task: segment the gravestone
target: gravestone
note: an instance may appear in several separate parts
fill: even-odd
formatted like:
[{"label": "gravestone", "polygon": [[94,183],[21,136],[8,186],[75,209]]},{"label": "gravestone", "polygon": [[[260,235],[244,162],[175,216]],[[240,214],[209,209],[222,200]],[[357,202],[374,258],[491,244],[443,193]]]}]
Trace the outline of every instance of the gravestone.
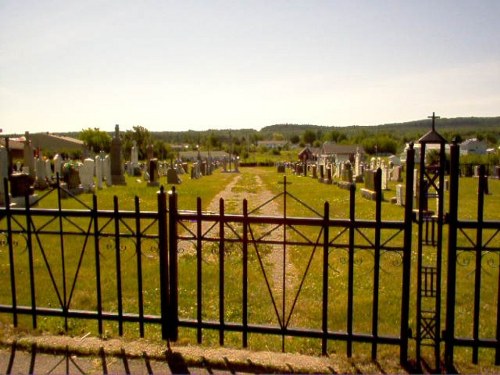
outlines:
[{"label": "gravestone", "polygon": [[93,159],[87,157],[79,169],[79,174],[81,186],[84,192],[89,192],[94,191],[94,178],[93,180],[95,163]]},{"label": "gravestone", "polygon": [[285,165],[282,163],[278,163],[277,166],[277,172],[280,173],[285,173]]},{"label": "gravestone", "polygon": [[167,183],[170,184],[180,184],[181,182],[181,181],[178,175],[177,170],[173,168],[169,168],[166,175],[167,177]]},{"label": "gravestone", "polygon": [[114,185],[126,185],[125,177],[123,173],[123,166],[121,146],[121,141],[119,131],[119,126],[118,123],[115,127],[115,133],[111,143],[111,150],[110,154],[111,164],[111,183]]},{"label": "gravestone", "polygon": [[355,160],[354,169],[354,173],[353,173],[355,177],[362,175],[360,166],[361,160],[361,155],[359,151],[359,147],[356,148]]},{"label": "gravestone", "polygon": [[326,169],[327,172],[326,183],[330,184],[332,181],[332,171],[331,167]]},{"label": "gravestone", "polygon": [[157,171],[158,164],[158,160],[155,158],[153,158],[149,160],[149,169],[148,171],[149,175],[149,179],[148,186],[159,186],[158,175],[158,169]]},{"label": "gravestone", "polygon": [[48,158],[46,161],[45,159],[45,163],[46,177],[47,179],[51,180],[53,176],[53,174],[50,160]]},{"label": "gravestone", "polygon": [[36,175],[35,172],[35,166],[34,151],[31,142],[29,138],[29,132],[27,131],[25,132],[24,153],[24,167],[28,169],[27,170],[29,175],[33,180],[34,181]]},{"label": "gravestone", "polygon": [[[103,176],[106,182],[107,187],[112,186],[112,183],[111,164],[111,159],[109,155],[106,155],[104,159],[103,166]],[[102,159],[102,154],[101,157]]]},{"label": "gravestone", "polygon": [[79,188],[80,184],[79,163],[78,165],[74,162],[68,162],[63,165],[63,178],[65,182],[67,185],[67,189],[71,191],[71,190],[75,190],[75,191]]},{"label": "gravestone", "polygon": [[389,168],[384,161],[383,161],[381,165],[382,172],[381,179],[382,177],[381,186],[382,190],[388,190],[388,184],[390,172]]},{"label": "gravestone", "polygon": [[96,180],[96,184],[98,189],[102,189],[103,187],[103,160],[102,160],[100,155],[96,155],[95,158],[95,162]]},{"label": "gravestone", "polygon": [[[372,200],[376,200],[377,196],[375,184],[375,176],[378,170],[374,170],[370,169],[369,170],[365,170],[364,175],[364,181],[365,185],[364,188],[360,189],[362,197]],[[383,194],[381,198],[383,201]]]},{"label": "gravestone", "polygon": [[47,185],[46,170],[45,163],[43,159],[42,153],[40,150],[39,157],[35,159],[35,189],[43,190],[47,188],[48,184]]},{"label": "gravestone", "polygon": [[368,169],[372,170],[375,170],[376,168],[376,158],[374,157],[373,156],[370,160],[370,168]]},{"label": "gravestone", "polygon": [[62,161],[62,157],[58,154],[57,153],[54,157],[53,162],[54,160],[54,174],[57,176],[58,173],[61,178],[61,171]]},{"label": "gravestone", "polygon": [[317,177],[317,165],[315,164],[313,165],[312,166],[312,178],[316,179]]},{"label": "gravestone", "polygon": [[131,148],[131,160],[129,164],[129,168],[128,171],[129,175],[135,176],[136,174],[136,169],[138,166],[139,161],[138,158],[138,150],[136,141],[134,139],[133,144]]},{"label": "gravestone", "polygon": [[11,197],[10,202],[12,207],[25,207],[26,197],[28,195],[28,203],[30,207],[35,205],[38,198],[36,194],[34,194],[34,188],[30,185],[33,180],[28,174],[22,173],[15,173],[10,176],[10,193]]},{"label": "gravestone", "polygon": [[398,165],[396,165],[392,170],[391,176],[391,180],[397,182],[401,182],[402,180],[402,167]]},{"label": "gravestone", "polygon": [[235,173],[239,173],[239,157],[236,157],[235,161],[234,162],[234,167],[235,165],[234,171]]},{"label": "gravestone", "polygon": [[400,206],[404,206],[405,204],[405,200],[404,202],[405,196],[405,192],[404,187],[402,184],[398,184],[397,186],[396,184],[396,204]]},{"label": "gravestone", "polygon": [[149,144],[146,149],[147,155],[147,159],[148,161],[154,158],[154,155],[153,148],[152,144]]}]

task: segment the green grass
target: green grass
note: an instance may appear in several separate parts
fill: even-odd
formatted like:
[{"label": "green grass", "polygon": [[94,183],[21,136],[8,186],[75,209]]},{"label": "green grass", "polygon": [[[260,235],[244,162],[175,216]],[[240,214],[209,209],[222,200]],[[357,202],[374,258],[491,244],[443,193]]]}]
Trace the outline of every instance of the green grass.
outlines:
[{"label": "green grass", "polygon": [[[41,241],[59,291],[63,290],[60,243],[64,246],[68,298],[80,255],[82,264],[71,303],[71,309],[92,310],[96,308],[95,253],[93,241],[85,242],[83,237],[69,236],[41,235]],[[286,318],[309,263],[309,268],[290,321],[290,327],[309,327],[321,329],[322,252],[321,248],[291,246],[287,250],[293,272],[286,281],[287,300],[284,309]],[[349,192],[335,186],[323,184],[311,178],[287,174],[286,191],[306,204],[309,208],[287,196],[287,216],[317,216],[310,208],[322,215],[326,201],[330,202],[330,217],[336,219],[349,218]],[[398,336],[399,332],[402,269],[399,255],[386,253],[381,260],[380,300],[379,333]],[[278,324],[258,258],[258,253],[262,255],[262,266],[267,276],[272,273],[273,264],[269,257],[270,247],[249,247],[249,323]],[[354,331],[369,333],[371,329],[373,282],[373,257],[369,252],[355,251]],[[329,295],[329,330],[345,332],[347,316],[347,250],[337,249],[330,252]],[[142,211],[156,211],[158,187],[150,187],[134,178],[127,177],[127,185],[96,190],[99,209],[113,210],[113,196],[118,197],[119,210],[134,210],[134,197],[138,197]],[[203,210],[231,180],[240,176],[236,174],[217,172],[196,181],[184,176],[182,184],[176,186],[181,210],[196,210],[197,197],[201,197]],[[494,254],[485,254],[482,265],[481,310],[481,337],[495,337],[498,275],[498,260]],[[234,245],[226,251],[225,322],[241,322],[242,274],[241,245]],[[469,254],[461,254],[457,286],[457,336],[470,335],[475,265]],[[218,244],[203,243],[203,319],[217,320],[219,315],[218,296]],[[153,239],[142,240],[142,250],[145,314],[160,315],[157,244]],[[182,319],[196,319],[196,258],[192,252],[185,252],[179,257],[179,311]],[[137,281],[135,239],[123,237],[121,241],[121,264],[123,268],[124,311],[137,313]],[[115,243],[113,238],[103,238],[100,244],[104,311],[117,311]],[[255,183],[257,174],[263,181],[266,188],[278,196],[285,188],[283,175],[270,168],[241,168],[241,179],[232,191],[259,193],[259,188]],[[34,259],[37,290],[37,305],[58,308],[59,303],[40,247],[35,243]],[[15,259],[18,305],[30,305],[27,252],[23,236],[16,235]],[[473,220],[476,216],[477,179],[463,177],[460,181],[459,218]],[[0,289],[0,304],[11,304],[10,292],[8,248],[3,240],[0,246],[0,284],[6,286]],[[490,194],[485,197],[485,220],[500,220],[500,181],[490,180]],[[286,350],[308,353],[320,353],[320,340],[286,338]],[[403,220],[403,208],[389,203],[388,198],[395,195],[395,183],[390,183],[382,209],[382,220]],[[375,203],[361,198],[359,184],[356,193],[356,219],[375,219]],[[281,350],[281,338],[252,334],[250,338],[251,348]],[[82,320],[70,320],[69,334],[97,333],[96,323]],[[41,317],[38,322],[40,330],[63,333],[62,319]],[[416,255],[412,264],[412,288],[410,325],[415,333]],[[283,310],[280,278],[270,282],[280,318]],[[89,227],[90,219],[77,218],[63,224],[66,231]],[[196,339],[194,330],[181,329],[180,342],[194,343]],[[348,235],[337,228],[331,228],[330,239],[338,236],[334,243],[346,243]],[[57,207],[57,196],[52,193],[39,202],[42,208]],[[218,345],[218,333],[207,330],[203,334],[204,344]],[[226,345],[241,346],[241,333],[226,333]],[[319,236],[319,228],[303,227],[297,229],[313,241]],[[134,220],[125,219],[120,225],[120,232],[127,234],[135,225]],[[81,203],[72,198],[62,201],[65,209],[83,208]],[[138,325],[125,324],[125,336],[138,336]],[[146,337],[160,338],[159,327],[147,327]],[[117,335],[117,323],[105,323],[107,335]],[[345,344],[332,342],[328,347],[333,351],[345,351]],[[470,362],[469,349],[457,350],[459,357]],[[77,198],[91,207],[92,195],[82,194]],[[23,316],[19,326],[30,328],[31,320]],[[369,346],[357,343],[354,349],[369,352]],[[426,250],[425,261],[430,262],[435,258],[433,252]],[[395,353],[395,348],[382,346],[382,352]],[[242,205],[231,207],[231,212],[241,213]],[[396,245],[402,245],[401,233],[393,240]],[[413,235],[413,253],[416,254],[416,229]],[[58,229],[59,222],[52,222],[46,228]],[[285,202],[282,195],[276,201],[282,209]],[[140,226],[145,229],[152,222],[144,219]],[[373,230],[362,230],[367,237],[373,237]],[[47,218],[36,218],[38,226],[46,222]],[[0,315],[1,320],[10,322],[11,316]],[[459,235],[459,243],[464,244],[469,240]],[[153,225],[146,233],[154,234],[157,228]],[[112,233],[113,222],[103,232]],[[383,241],[394,233],[383,232]],[[300,238],[290,230],[289,234],[293,240]],[[254,227],[257,234],[266,229]],[[444,236],[446,240],[448,231],[445,225]],[[255,207],[249,200],[249,210]],[[0,224],[5,231],[5,219]],[[356,241],[363,241],[358,233]],[[447,253],[446,242],[442,252]],[[449,208],[445,200],[445,212]],[[445,256],[443,280],[446,268]],[[443,318],[445,306],[443,297]],[[475,238],[471,231],[468,236]]]}]

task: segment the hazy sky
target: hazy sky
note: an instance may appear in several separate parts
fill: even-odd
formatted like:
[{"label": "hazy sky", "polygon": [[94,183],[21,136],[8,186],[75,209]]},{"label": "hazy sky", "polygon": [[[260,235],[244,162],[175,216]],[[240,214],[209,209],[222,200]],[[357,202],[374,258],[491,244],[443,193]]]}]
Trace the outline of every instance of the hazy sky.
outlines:
[{"label": "hazy sky", "polygon": [[319,1],[227,0],[130,1],[122,0],[0,0],[0,126],[4,133],[78,131],[90,127],[112,132],[116,123],[123,131],[140,124],[152,131],[242,128],[259,128],[278,123],[291,123],[344,126],[351,125],[370,125],[423,119],[434,112],[443,117],[500,116],[500,0],[444,1],[377,0]]}]

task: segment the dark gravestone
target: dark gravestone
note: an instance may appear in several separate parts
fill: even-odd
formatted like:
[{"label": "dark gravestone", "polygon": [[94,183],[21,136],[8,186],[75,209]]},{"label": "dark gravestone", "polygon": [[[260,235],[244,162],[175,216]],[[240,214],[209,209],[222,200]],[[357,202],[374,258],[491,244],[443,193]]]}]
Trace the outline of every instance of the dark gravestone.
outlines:
[{"label": "dark gravestone", "polygon": [[332,170],[331,168],[327,168],[326,170],[327,172],[326,183],[331,183],[332,181]]},{"label": "dark gravestone", "polygon": [[115,133],[111,143],[110,160],[111,158],[111,179],[113,185],[126,185],[125,178],[123,172],[123,165],[121,147],[121,141],[119,133],[119,125],[115,125]]},{"label": "dark gravestone", "polygon": [[[375,176],[377,172],[377,170],[368,169],[364,171],[364,177],[365,187],[360,190],[361,192],[362,197],[372,200],[376,200],[375,181]],[[383,195],[382,198],[383,200]]]},{"label": "dark gravestone", "polygon": [[285,165],[281,163],[279,164],[278,164],[277,168],[277,172],[280,173],[285,173]]},{"label": "dark gravestone", "polygon": [[150,160],[149,161],[149,168],[148,172],[150,177],[150,179],[148,183],[148,186],[157,186],[159,185],[158,176],[158,160],[154,158]]},{"label": "dark gravestone", "polygon": [[11,188],[10,192],[12,197],[23,197],[27,195],[31,195],[34,193],[34,189],[31,185],[33,180],[28,174],[20,173],[12,174],[10,178],[10,184]]},{"label": "dark gravestone", "polygon": [[181,182],[180,178],[178,176],[177,171],[173,168],[169,168],[167,171],[167,183],[170,184],[180,184]]}]

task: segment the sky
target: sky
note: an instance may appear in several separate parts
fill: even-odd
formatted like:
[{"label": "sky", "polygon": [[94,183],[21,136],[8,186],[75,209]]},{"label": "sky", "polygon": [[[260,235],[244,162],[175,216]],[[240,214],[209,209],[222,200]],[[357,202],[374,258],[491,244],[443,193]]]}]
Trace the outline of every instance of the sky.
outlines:
[{"label": "sky", "polygon": [[123,131],[140,124],[151,131],[171,131],[225,129],[260,129],[264,126],[287,123],[331,126],[374,125],[423,119],[435,112],[442,117],[500,116],[500,0],[445,1],[373,0],[248,0],[155,0],[0,0],[0,127],[4,134],[31,132],[66,132],[94,128],[112,132],[117,123]]}]

